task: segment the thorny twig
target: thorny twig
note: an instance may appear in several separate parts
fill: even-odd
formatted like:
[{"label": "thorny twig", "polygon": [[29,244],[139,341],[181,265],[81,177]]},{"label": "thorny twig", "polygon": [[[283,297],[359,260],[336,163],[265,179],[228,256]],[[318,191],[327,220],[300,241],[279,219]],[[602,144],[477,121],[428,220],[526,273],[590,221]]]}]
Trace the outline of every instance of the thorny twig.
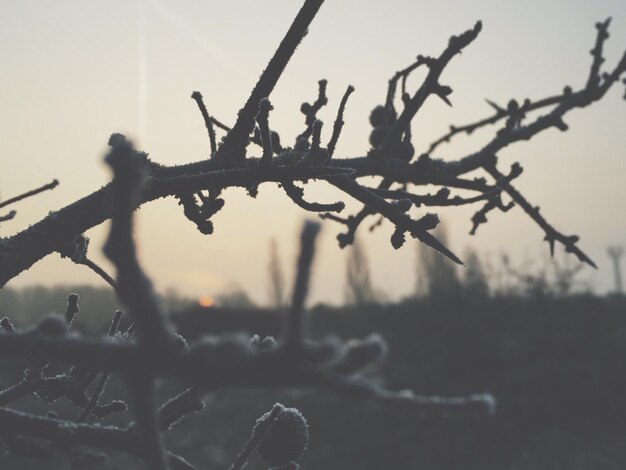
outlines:
[{"label": "thorny twig", "polygon": [[[504,109],[496,106],[496,114],[488,123],[506,120],[506,124],[483,149],[453,161],[445,161],[426,154],[412,162],[398,157],[412,154],[405,151],[397,156],[389,149],[399,145],[398,136],[408,137],[410,120],[429,94],[448,99],[450,90],[438,82],[439,75],[450,59],[477,36],[479,25],[457,37],[453,37],[442,55],[437,58],[420,56],[415,63],[391,79],[387,100],[395,95],[396,77],[404,78],[420,64],[429,68],[428,77],[412,98],[403,99],[405,109],[396,120],[392,115],[393,125],[382,137],[382,142],[367,157],[337,158],[308,165],[297,165],[309,152],[286,148],[272,159],[272,168],[259,168],[257,159],[250,157],[241,160],[241,153],[247,144],[247,136],[241,128],[249,130],[253,127],[259,104],[274,86],[285,64],[315,12],[321,2],[306,2],[298,18],[299,27],[290,29],[290,45],[281,44],[280,50],[289,52],[286,56],[277,52],[239,116],[238,122],[232,130],[212,117],[211,122],[228,132],[217,153],[239,155],[235,160],[212,159],[171,167],[161,166],[145,158],[147,183],[136,201],[136,205],[166,196],[179,196],[183,193],[239,186],[250,189],[253,194],[262,182],[279,182],[316,179],[328,180],[336,172],[349,173],[354,180],[369,176],[382,177],[385,184],[378,189],[385,191],[393,184],[431,185],[475,189],[466,185],[457,187],[458,182],[470,183],[458,177],[479,169],[503,148],[515,142],[526,140],[551,127],[566,129],[562,118],[570,110],[583,107],[601,99],[613,84],[621,80],[626,68],[626,53],[610,72],[600,72],[598,66],[603,44],[607,37],[608,22],[600,23],[590,76],[596,77],[577,92],[566,86],[562,94],[534,102],[526,101],[520,105],[513,101]],[[60,210],[25,230],[7,239],[0,248],[0,284],[3,284],[48,254],[65,246],[88,229],[101,223],[110,216],[103,203],[112,188],[108,186]],[[350,243],[362,220],[377,210],[368,207],[350,219],[347,232],[339,236],[341,247]],[[552,106],[552,111],[524,125],[528,113]],[[330,156],[333,149],[331,144],[325,154]]]}]

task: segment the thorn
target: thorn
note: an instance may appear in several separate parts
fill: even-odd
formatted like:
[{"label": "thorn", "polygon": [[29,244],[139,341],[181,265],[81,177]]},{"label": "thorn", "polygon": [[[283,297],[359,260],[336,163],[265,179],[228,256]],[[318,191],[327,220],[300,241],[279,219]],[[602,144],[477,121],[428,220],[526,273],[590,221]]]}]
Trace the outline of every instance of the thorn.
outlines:
[{"label": "thorn", "polygon": [[485,100],[489,106],[491,106],[496,112],[500,113],[504,111],[503,108],[502,108],[494,102],[488,99],[485,99]]}]

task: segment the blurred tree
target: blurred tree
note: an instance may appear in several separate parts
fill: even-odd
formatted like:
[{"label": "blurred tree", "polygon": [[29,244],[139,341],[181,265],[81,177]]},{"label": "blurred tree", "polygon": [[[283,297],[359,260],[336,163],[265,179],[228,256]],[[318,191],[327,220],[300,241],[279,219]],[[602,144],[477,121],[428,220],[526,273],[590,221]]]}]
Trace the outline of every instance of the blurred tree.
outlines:
[{"label": "blurred tree", "polygon": [[269,293],[270,306],[277,309],[281,309],[286,305],[285,292],[284,277],[280,260],[277,243],[275,238],[270,239],[270,258],[268,267]]},{"label": "blurred tree", "polygon": [[[456,265],[440,253],[430,249],[421,243],[417,245],[417,273],[416,296],[423,297],[442,298],[452,296],[459,296],[461,292],[461,283],[458,277]],[[442,222],[434,231],[436,237],[445,244],[447,243],[447,237],[446,230]]]},{"label": "blurred tree", "polygon": [[552,289],[555,297],[564,297],[579,292],[589,291],[590,287],[587,283],[579,279],[579,273],[584,269],[584,265],[580,263],[572,263],[570,258],[566,257],[562,257],[561,261],[555,257],[550,259],[549,263],[553,271],[553,285]]},{"label": "blurred tree", "polygon": [[355,237],[353,245],[348,249],[348,253],[346,265],[346,276],[345,299],[347,304],[362,305],[376,303],[380,300],[372,286],[368,260],[361,241],[359,237]]},{"label": "blurred tree", "polygon": [[18,312],[22,311],[21,300],[18,290],[12,288],[6,287],[0,290],[0,316],[9,315],[13,316]]},{"label": "blurred tree", "polygon": [[623,247],[609,247],[608,254],[612,261],[613,265],[615,284],[615,293],[620,296],[623,292],[622,285],[622,278],[620,261],[624,253]]},{"label": "blurred tree", "polygon": [[579,263],[573,263],[566,256],[558,257],[541,257],[537,258],[527,257],[518,263],[513,263],[508,255],[502,254],[500,258],[500,266],[496,269],[490,269],[491,275],[497,275],[496,279],[491,282],[493,295],[499,297],[515,296],[539,299],[554,298],[560,298],[591,291],[589,281],[579,278],[584,266]]},{"label": "blurred tree", "polygon": [[216,295],[215,298],[216,304],[222,307],[234,309],[247,309],[255,306],[253,302],[245,291],[237,283],[232,283],[227,286],[222,293]]},{"label": "blurred tree", "polygon": [[475,249],[468,249],[465,254],[465,268],[463,271],[463,291],[465,296],[470,299],[477,299],[482,300],[488,298],[490,295],[490,291],[487,276],[480,258]]}]

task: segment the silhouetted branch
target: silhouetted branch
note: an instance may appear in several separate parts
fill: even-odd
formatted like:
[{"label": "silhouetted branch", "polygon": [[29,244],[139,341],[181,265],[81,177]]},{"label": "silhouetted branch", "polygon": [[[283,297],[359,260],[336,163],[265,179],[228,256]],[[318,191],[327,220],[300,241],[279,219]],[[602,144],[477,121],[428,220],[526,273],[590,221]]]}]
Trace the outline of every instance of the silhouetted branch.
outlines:
[{"label": "silhouetted branch", "polygon": [[59,442],[69,446],[74,445],[83,445],[101,448],[107,448],[134,453],[136,448],[136,439],[122,429],[111,426],[95,426],[79,423],[69,423],[65,420],[46,418],[22,412],[0,407],[0,433],[10,433],[39,438],[55,442]]},{"label": "silhouetted branch", "polygon": [[166,431],[170,429],[176,424],[185,416],[193,412],[198,412],[203,409],[204,405],[203,401],[198,396],[197,392],[191,388],[186,390],[162,405],[158,410],[159,422],[158,426],[161,431]]},{"label": "silhouetted branch", "polygon": [[434,229],[439,222],[438,216],[431,214],[427,214],[418,220],[413,220],[398,207],[387,202],[379,196],[361,186],[353,180],[347,177],[336,177],[329,180],[330,182],[367,206],[371,210],[381,214],[396,226],[396,231],[392,237],[392,243],[396,248],[400,246],[404,243],[404,233],[408,232],[415,238],[440,252],[458,264],[463,264],[457,256],[427,231]]},{"label": "silhouetted branch", "polygon": [[[579,97],[582,91],[587,91],[588,97],[579,100],[578,106],[585,106],[584,102],[596,93],[596,100],[601,98],[606,90],[611,87],[611,83],[625,70],[624,59],[618,65],[612,74],[605,77],[605,82],[601,85],[600,67],[604,61],[602,54],[604,44],[608,36],[608,28],[611,18],[595,24],[598,31],[595,45],[591,52],[593,59],[588,79],[585,88],[578,93]],[[429,149],[430,153],[441,144],[448,141],[457,134],[464,132],[470,134],[478,128],[495,123],[501,119],[510,117],[510,110],[503,108],[488,100],[486,101],[495,111],[494,115],[471,124],[460,126],[451,126],[449,132],[432,143]],[[570,87],[566,86],[561,94],[549,97],[533,102],[525,100],[520,109],[522,115],[548,106],[559,105],[571,100],[573,93]],[[564,109],[562,114],[569,109]],[[601,88],[605,88],[603,93]]]},{"label": "silhouetted branch", "polygon": [[293,202],[307,211],[316,212],[340,212],[345,208],[345,204],[342,202],[337,202],[328,204],[320,203],[314,203],[308,202],[303,199],[304,189],[297,186],[293,183],[289,181],[285,181],[281,185],[285,192]]},{"label": "silhouetted branch", "polygon": [[470,204],[494,197],[501,191],[496,188],[473,197],[464,198],[460,196],[454,196],[450,197],[450,190],[444,187],[435,194],[420,195],[400,190],[388,190],[377,188],[366,188],[374,193],[386,199],[400,200],[405,199],[410,201],[415,207],[428,206],[458,206]]},{"label": "silhouetted branch", "polygon": [[[404,159],[402,152],[397,150],[403,133],[410,137],[410,122],[431,94],[435,94],[446,101],[446,97],[452,90],[439,84],[439,77],[445,67],[451,59],[476,38],[482,27],[479,21],[473,29],[467,31],[459,36],[453,36],[444,52],[436,59],[419,55],[415,63],[404,70],[399,72],[390,80],[386,104],[384,108],[379,107],[381,113],[386,114],[391,113],[391,119],[387,117],[379,121],[374,115],[376,108],[370,117],[371,124],[375,127],[370,136],[370,141],[373,148],[369,155],[376,157],[395,156]],[[421,65],[429,66],[429,73],[424,81],[412,98],[406,97],[403,90],[404,110],[396,120],[393,105],[398,78],[403,78],[403,89],[407,75]],[[361,221],[374,212],[367,206],[354,217],[349,235],[342,240],[348,244],[352,242],[356,230]],[[402,246],[404,240],[402,231],[397,231],[394,235],[394,247]],[[382,190],[388,190],[394,181],[389,178],[385,178],[378,188]],[[408,144],[409,148],[407,155],[409,160],[413,155],[412,145]],[[438,245],[438,241],[431,241],[432,235],[426,235],[425,238]]]},{"label": "silhouetted branch", "polygon": [[588,80],[586,86],[589,89],[595,88],[599,86],[601,81],[600,70],[602,63],[604,62],[603,51],[604,44],[609,37],[608,28],[612,19],[609,17],[603,22],[597,22],[595,26],[598,31],[594,47],[590,52],[593,58]]},{"label": "silhouetted branch", "polygon": [[503,203],[499,194],[498,194],[486,201],[485,205],[474,214],[471,219],[472,225],[470,232],[471,235],[475,235],[478,228],[481,224],[487,223],[487,214],[495,209],[499,209],[504,212],[506,212],[512,208],[515,203],[511,202],[505,205]]},{"label": "silhouetted branch", "polygon": [[581,250],[575,245],[580,238],[575,235],[567,236],[558,231],[542,217],[538,206],[531,205],[511,184],[497,169],[494,162],[493,164],[485,165],[485,170],[497,180],[496,184],[502,188],[513,200],[518,205],[545,231],[545,239],[549,244],[551,254],[554,254],[554,244],[557,241],[564,245],[566,252],[575,254],[579,260],[588,264],[597,269],[596,264]]},{"label": "silhouetted branch", "polygon": [[40,193],[49,190],[51,190],[58,186],[59,182],[56,178],[52,182],[35,189],[14,197],[0,202],[0,208],[3,208],[9,205]]},{"label": "silhouetted branch", "polygon": [[68,258],[76,264],[83,265],[87,267],[100,277],[112,287],[116,290],[117,286],[115,280],[98,265],[87,257],[87,255],[89,244],[89,239],[85,236],[81,234],[70,243],[58,250],[58,251],[62,258]]},{"label": "silhouetted branch", "polygon": [[318,82],[318,98],[312,103],[304,102],[301,106],[301,111],[305,116],[305,130],[299,135],[296,138],[294,149],[301,151],[305,151],[309,148],[308,139],[312,136],[314,131],[313,127],[317,119],[317,113],[321,108],[327,104],[328,100],[326,94],[327,80],[323,79]]},{"label": "silhouetted branch", "polygon": [[430,95],[434,94],[443,99],[447,99],[446,97],[452,90],[448,87],[439,84],[439,76],[448,63],[456,54],[460,54],[462,50],[472,42],[478,35],[482,28],[481,22],[477,22],[474,27],[458,36],[451,36],[447,47],[441,55],[436,59],[427,58],[423,59],[429,68],[429,72],[422,85],[410,100],[406,101],[404,109],[389,131],[380,147],[383,153],[392,152],[399,141],[402,134],[407,128],[410,122]]},{"label": "silhouetted branch", "polygon": [[344,124],[343,117],[346,104],[349,97],[354,91],[356,89],[351,85],[349,85],[346,90],[343,96],[338,109],[337,116],[334,123],[332,135],[327,147],[329,158],[332,158],[333,154]]},{"label": "silhouetted branch", "polygon": [[339,223],[343,224],[347,224],[348,222],[348,218],[339,217],[334,214],[328,213],[322,213],[324,214],[319,214],[320,219],[325,219],[332,220]]},{"label": "silhouetted branch", "polygon": [[412,72],[422,65],[426,65],[431,58],[429,58],[419,55],[414,63],[407,67],[395,73],[389,80],[386,100],[385,103],[385,107],[394,111],[395,112],[394,102],[396,98],[397,84],[399,80],[402,80],[401,94],[401,98],[404,98],[406,91],[406,80]]},{"label": "silhouetted branch", "polygon": [[257,113],[260,101],[265,97],[269,97],[284,69],[294,53],[297,47],[304,37],[310,24],[316,15],[324,0],[305,0],[304,4],[295,18],[278,48],[260,77],[245,105],[240,110],[235,124],[225,137],[222,145],[218,151],[218,157],[227,154],[223,159],[237,160],[245,157],[245,150],[249,142],[249,136],[254,126],[254,118]]},{"label": "silhouetted branch", "polygon": [[258,112],[256,116],[256,120],[259,126],[261,139],[263,150],[263,154],[259,163],[264,166],[270,166],[272,162],[273,152],[271,135],[268,121],[269,113],[273,108],[270,102],[266,97],[260,101]]},{"label": "silhouetted branch", "polygon": [[213,124],[217,127],[227,132],[231,130],[231,127],[228,126],[224,124],[215,118],[216,117],[211,116],[210,119]]},{"label": "silhouetted branch", "polygon": [[[405,88],[405,79],[419,64],[429,67],[427,78],[411,99],[403,99],[406,108],[393,124],[394,133],[384,135],[383,142],[388,142],[368,156],[351,158],[337,158],[325,163],[321,157],[329,155],[326,149],[319,148],[319,160],[326,168],[296,164],[303,161],[311,164],[313,153],[288,149],[275,156],[272,168],[257,167],[257,159],[250,158],[243,162],[226,164],[219,159],[166,167],[151,162],[145,157],[146,185],[134,206],[166,196],[179,196],[187,191],[190,195],[208,189],[233,187],[256,188],[263,182],[283,182],[318,178],[327,179],[333,172],[352,171],[352,178],[371,176],[383,177],[380,191],[392,190],[392,185],[406,183],[475,189],[479,184],[458,177],[480,168],[501,149],[515,142],[528,139],[542,131],[554,127],[565,129],[563,117],[570,110],[584,107],[602,98],[615,82],[619,81],[626,68],[626,54],[611,72],[603,73],[598,69],[602,52],[596,45],[604,43],[608,21],[599,26],[591,74],[600,76],[599,84],[574,92],[568,86],[561,95],[534,102],[526,101],[520,105],[513,101],[504,109],[494,104],[497,113],[491,118],[506,120],[506,124],[489,143],[479,150],[456,161],[442,160],[425,155],[412,163],[401,159],[413,155],[409,146],[400,154],[381,154],[381,149],[397,141],[395,134],[408,136],[410,118],[419,110],[427,95],[434,94],[447,99],[448,89],[438,83],[438,77],[445,64],[459,51],[474,39],[480,29],[479,25],[457,37],[452,38],[448,46],[438,58],[420,56],[416,62],[403,71],[398,72],[390,81],[391,96],[395,96],[394,88],[400,80]],[[107,186],[44,219],[39,223],[5,240],[0,247],[0,286],[51,252],[61,249],[85,231],[110,217],[110,213],[103,202],[110,197],[111,187]],[[254,115],[262,98],[259,90],[270,90],[282,69],[274,64],[287,62],[288,56],[269,66],[248,101],[254,103],[254,109],[239,120],[254,124]],[[279,49],[290,52],[301,38],[305,23],[310,22],[321,2],[306,2],[299,17],[300,26],[292,28]],[[378,209],[364,208],[362,212],[351,218],[348,234],[339,237],[342,246],[350,242],[360,222]],[[524,124],[527,113],[544,107],[555,106],[549,113]],[[401,246],[401,232],[394,239],[394,246]],[[226,129],[224,125],[211,118],[217,126]],[[212,231],[212,225],[207,224],[206,234]],[[232,136],[242,133],[234,130]]]},{"label": "silhouetted branch", "polygon": [[[503,204],[501,197],[501,190],[495,192],[489,199],[484,206],[473,215],[471,219],[473,225],[470,231],[470,235],[474,235],[480,225],[487,222],[487,214],[494,209],[499,209],[503,212],[508,212],[516,203],[512,201],[507,204]],[[522,168],[518,163],[514,163],[509,174],[496,181],[496,185],[500,187],[518,177],[523,172]]]},{"label": "silhouetted branch", "polygon": [[111,286],[115,289],[117,289],[117,285],[115,281],[109,274],[104,271],[101,267],[91,260],[87,258],[83,261],[85,262],[81,263],[90,268],[93,272],[97,274]]},{"label": "silhouetted branch", "polygon": [[203,100],[202,94],[198,91],[194,91],[191,96],[196,102],[202,115],[205,125],[207,129],[210,141],[211,156],[213,156],[217,150],[216,137],[212,119],[209,115]]},{"label": "silhouetted branch", "polygon": [[566,89],[559,103],[548,113],[525,125],[521,125],[521,120],[524,116],[524,106],[520,107],[515,100],[511,100],[508,107],[508,116],[506,125],[496,135],[490,142],[477,152],[462,158],[455,162],[451,163],[450,173],[458,175],[472,171],[480,167],[500,150],[515,142],[530,139],[540,132],[553,127],[565,132],[568,128],[563,119],[564,115],[571,110],[585,107],[601,99],[626,70],[626,53],[625,51],[619,62],[611,72],[603,74],[603,81],[595,88],[584,88],[576,92]]},{"label": "silhouetted branch", "polygon": [[[102,372],[99,380],[86,407],[83,410],[77,419],[78,422],[83,422],[92,412],[98,405],[98,401],[103,393],[110,375],[106,372]],[[112,337],[117,334],[119,325],[123,312],[119,310],[115,312],[115,314],[108,331],[107,336]]]},{"label": "silhouetted branch", "polygon": [[6,214],[0,216],[0,222],[11,220],[15,217],[16,213],[17,212],[13,210]]},{"label": "silhouetted branch", "polygon": [[[458,134],[463,133],[470,135],[476,130],[495,123],[509,116],[509,111],[488,100],[485,101],[494,109],[495,113],[491,116],[472,123],[460,126],[451,125],[449,132],[433,142],[428,149],[428,153],[431,153],[442,144],[449,142],[452,138]],[[559,95],[542,99],[535,102],[525,102],[524,107],[525,112],[531,112],[539,109],[557,104],[563,99],[563,95]]]},{"label": "silhouetted branch", "polygon": [[[311,166],[274,166],[267,168],[257,166],[248,168],[215,171],[193,175],[183,175],[160,179],[156,181],[152,181],[149,193],[151,198],[165,197],[171,194],[185,190],[195,191],[213,187],[248,187],[270,181],[279,183],[285,180],[299,181],[319,178],[324,179],[338,175],[351,174],[355,171],[351,168]],[[249,159],[252,163],[257,164],[258,160]],[[277,161],[277,165],[283,162]]]}]

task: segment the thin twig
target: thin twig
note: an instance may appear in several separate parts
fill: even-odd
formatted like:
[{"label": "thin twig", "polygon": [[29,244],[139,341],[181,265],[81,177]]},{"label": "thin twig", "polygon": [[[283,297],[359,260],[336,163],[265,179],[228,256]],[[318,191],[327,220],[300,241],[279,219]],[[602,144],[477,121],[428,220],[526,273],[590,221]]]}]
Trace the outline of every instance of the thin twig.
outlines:
[{"label": "thin twig", "polygon": [[213,127],[213,120],[208,113],[207,109],[203,100],[202,94],[198,91],[194,91],[191,96],[196,102],[199,108],[209,135],[210,143],[211,155],[213,156],[217,149],[216,138],[215,131]]},{"label": "thin twig", "polygon": [[1,202],[0,203],[0,208],[2,208],[19,201],[38,194],[45,191],[53,189],[58,186],[59,182],[56,178],[52,182],[35,189],[14,197]]},{"label": "thin twig", "polygon": [[95,273],[99,276],[106,282],[115,290],[117,290],[117,284],[115,280],[102,268],[94,262],[86,257],[85,257],[83,262],[81,263],[88,267]]},{"label": "thin twig", "polygon": [[444,52],[436,59],[428,61],[429,72],[422,85],[410,100],[405,103],[405,108],[391,128],[387,136],[380,146],[382,153],[389,153],[392,151],[412,119],[422,106],[429,95],[436,94],[441,97],[445,97],[447,93],[441,92],[442,88],[438,81],[443,70],[450,60],[456,55],[461,53],[463,49],[476,39],[482,28],[481,22],[477,22],[474,27],[458,36],[453,36],[450,40]]},{"label": "thin twig", "polygon": [[249,457],[259,444],[264,435],[278,417],[284,410],[283,405],[277,403],[273,407],[268,417],[261,422],[257,424],[251,437],[242,450],[236,459],[234,463],[230,466],[229,470],[242,470],[246,464]]},{"label": "thin twig", "polygon": [[15,217],[17,211],[13,210],[8,213],[4,215],[0,216],[0,222],[11,220]]},{"label": "thin twig", "polygon": [[494,164],[484,166],[485,170],[497,180],[497,184],[512,198],[514,202],[524,210],[545,232],[545,240],[549,243],[551,255],[554,253],[554,244],[557,241],[564,245],[566,251],[575,254],[579,260],[586,263],[595,268],[598,266],[581,250],[575,245],[579,238],[575,235],[567,236],[558,231],[550,224],[546,220],[541,214],[538,207],[531,204],[524,198],[522,194],[507,181],[503,174],[498,171]]},{"label": "thin twig", "polygon": [[341,101],[338,109],[337,116],[334,123],[332,135],[327,147],[329,158],[332,158],[333,154],[344,124],[343,117],[346,104],[349,97],[356,89],[351,85],[349,85],[346,90]]},{"label": "thin twig", "polygon": [[303,197],[304,193],[304,189],[299,187],[290,181],[284,181],[281,185],[285,192],[293,202],[297,204],[300,207],[308,211],[315,212],[340,212],[345,208],[345,204],[340,201],[333,203],[325,204],[305,201]]},{"label": "thin twig", "polygon": [[263,149],[263,153],[260,162],[260,164],[266,167],[271,165],[273,155],[272,142],[268,119],[269,117],[269,113],[273,108],[270,102],[267,98],[263,98],[259,104],[259,109],[256,116],[256,120],[259,126],[260,133]]},{"label": "thin twig", "polygon": [[[109,372],[102,372],[99,380],[86,407],[83,410],[77,419],[78,422],[84,422],[96,407],[101,396],[106,386],[109,376]],[[114,337],[117,333],[123,312],[117,309],[108,331],[107,336]]]}]

